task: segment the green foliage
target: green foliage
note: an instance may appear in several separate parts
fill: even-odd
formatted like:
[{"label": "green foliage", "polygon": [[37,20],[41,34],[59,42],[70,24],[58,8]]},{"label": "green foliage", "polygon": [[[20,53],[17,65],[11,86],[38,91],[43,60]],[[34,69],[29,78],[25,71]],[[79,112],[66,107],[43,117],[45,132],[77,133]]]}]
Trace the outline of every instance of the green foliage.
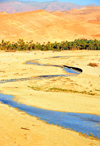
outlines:
[{"label": "green foliage", "polygon": [[38,43],[34,43],[32,39],[30,42],[24,42],[24,40],[23,39],[19,39],[18,42],[14,43],[9,42],[11,41],[6,41],[2,40],[2,42],[0,44],[0,50],[21,50],[19,51],[26,50],[45,50],[43,51],[48,50],[55,50],[59,51],[64,50],[100,50],[100,41],[96,40],[97,39],[93,40],[81,39],[77,39],[71,42],[65,41],[60,42],[62,43],[55,42],[53,43],[49,42],[41,44],[37,42]]},{"label": "green foliage", "polygon": [[85,91],[79,91],[70,89],[66,89],[55,87],[44,89],[42,87],[36,86],[31,86],[33,87],[30,86],[26,86],[34,90],[39,91],[53,92],[60,92],[73,93],[78,93],[91,95],[95,95],[97,93],[94,93],[90,90],[89,92]]}]

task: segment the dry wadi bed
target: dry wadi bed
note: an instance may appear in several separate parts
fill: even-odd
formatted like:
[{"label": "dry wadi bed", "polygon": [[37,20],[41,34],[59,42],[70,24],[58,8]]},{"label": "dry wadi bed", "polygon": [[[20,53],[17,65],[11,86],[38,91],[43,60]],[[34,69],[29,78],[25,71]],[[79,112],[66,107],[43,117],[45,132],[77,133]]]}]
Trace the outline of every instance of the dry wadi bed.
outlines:
[{"label": "dry wadi bed", "polygon": [[[44,63],[46,64],[67,65],[81,68],[83,71],[80,75],[76,76],[68,77],[60,77],[45,79],[34,80],[34,79],[23,81],[11,82],[0,84],[0,89],[1,93],[12,95],[16,98],[13,99],[24,104],[46,109],[58,111],[74,112],[79,113],[87,113],[100,115],[100,51],[63,51],[59,52],[49,51],[35,51],[27,52],[29,51],[21,52],[8,52],[0,51],[0,80],[12,79],[25,78],[41,75],[62,74],[66,73],[60,68],[51,66],[44,66],[28,65],[24,63],[29,60],[39,59],[38,62],[42,64]],[[54,125],[50,125],[31,116],[23,112],[20,112],[16,109],[9,107],[8,105],[0,104],[0,145],[5,146],[27,146],[25,145],[34,146],[56,146],[54,145],[61,146],[87,146],[100,145],[100,141],[93,138],[87,137],[79,133],[62,128]],[[69,57],[55,58],[51,58],[54,56],[67,56]],[[94,63],[98,65],[94,67],[88,63]],[[57,90],[50,90],[55,89]]]}]

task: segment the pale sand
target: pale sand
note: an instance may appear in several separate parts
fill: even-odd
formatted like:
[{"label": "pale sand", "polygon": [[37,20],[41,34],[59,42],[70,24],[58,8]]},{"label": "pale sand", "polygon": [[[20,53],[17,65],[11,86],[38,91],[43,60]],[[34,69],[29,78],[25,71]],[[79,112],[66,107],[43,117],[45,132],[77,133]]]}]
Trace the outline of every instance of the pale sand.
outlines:
[{"label": "pale sand", "polygon": [[[100,115],[100,51],[68,51],[56,52],[48,51],[44,52],[40,51],[33,51],[29,53],[25,52],[5,52],[1,51],[0,54],[0,79],[10,79],[30,77],[39,75],[58,74],[62,74],[66,73],[60,68],[47,66],[41,66],[29,65],[23,64],[28,60],[40,59],[38,62],[48,64],[67,65],[77,67],[83,69],[83,73],[77,76],[71,77],[62,77],[48,79],[32,80],[15,82],[0,84],[0,91],[5,94],[15,95],[15,100],[21,103],[29,105],[33,105],[33,106],[51,110],[82,113],[87,113]],[[68,146],[87,146],[100,145],[100,140],[98,140],[87,138],[80,134],[76,132],[65,129],[52,125],[47,124],[44,122],[37,119],[17,110],[10,107],[6,105],[0,104],[0,129],[1,127],[0,134],[0,145],[5,146],[27,146],[25,145],[34,146],[47,146],[51,145]],[[76,90],[80,92],[85,91],[91,93],[96,93],[96,95],[92,95],[77,93],[53,92],[45,92],[45,90],[52,87]],[[27,86],[41,87],[41,91],[35,91]],[[91,67],[87,65],[91,62],[98,64],[98,67]],[[64,58],[55,58],[43,59],[54,56],[68,56],[68,58],[62,57]],[[21,129],[21,127],[31,129],[27,130]]]}]

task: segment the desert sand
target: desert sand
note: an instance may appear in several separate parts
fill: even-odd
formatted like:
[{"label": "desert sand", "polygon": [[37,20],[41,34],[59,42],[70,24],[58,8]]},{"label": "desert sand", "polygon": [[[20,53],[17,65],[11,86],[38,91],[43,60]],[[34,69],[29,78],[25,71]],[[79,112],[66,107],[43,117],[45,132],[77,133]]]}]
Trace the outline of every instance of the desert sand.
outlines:
[{"label": "desert sand", "polygon": [[[0,81],[12,79],[28,78],[33,77],[29,80],[12,82],[0,83],[0,93],[11,95],[13,95],[15,101],[31,106],[38,107],[42,109],[45,109],[57,111],[79,113],[91,114],[95,114],[100,116],[100,51],[75,50],[73,51],[36,51],[10,52],[0,51]],[[41,43],[50,41],[51,42],[72,41],[76,39],[95,39],[100,40],[100,7],[87,7],[80,9],[74,9],[67,11],[62,12],[58,11],[52,12],[48,12],[44,10],[40,10],[29,12],[20,13],[8,14],[4,12],[0,14],[0,41],[4,40],[7,41],[15,42],[22,38],[25,41],[29,41],[33,40],[35,43],[37,42]],[[59,127],[52,124],[47,124],[47,123],[29,115],[24,112],[18,110],[7,105],[0,103],[0,145],[3,146],[66,146],[100,146],[100,140],[85,135],[77,132]],[[24,64],[26,63],[24,62],[35,59],[39,59],[38,62],[42,64],[60,65],[64,65],[76,67],[80,68],[84,71],[82,73],[76,76],[66,77],[61,77],[49,78],[34,80],[34,77],[42,75],[48,75],[65,74],[65,71],[58,67],[48,66],[41,66]],[[94,63],[98,66],[95,67],[89,66],[89,63]],[[66,56],[68,57],[56,58],[51,58],[55,56]],[[49,90],[52,88],[58,89],[54,91]],[[66,92],[62,91],[66,88]],[[59,92],[59,88],[62,89]]]},{"label": "desert sand", "polygon": [[[100,116],[100,51],[78,51],[62,51],[61,52],[55,51],[34,51],[12,52],[8,52],[0,51],[0,80],[14,79],[32,77],[40,75],[63,74],[66,72],[60,68],[51,66],[45,66],[29,65],[24,63],[29,60],[39,59],[38,62],[42,64],[67,65],[80,68],[84,71],[82,73],[76,76],[68,77],[58,77],[46,79],[40,79],[36,80],[32,79],[31,80],[11,82],[0,84],[0,92],[4,94],[12,95],[14,96],[14,100],[24,104],[32,106],[50,110],[59,111],[79,113],[84,113],[95,114]],[[53,125],[47,124],[47,123],[29,115],[24,112],[18,110],[7,105],[0,103],[0,129],[1,127],[0,134],[0,145],[5,146],[27,146],[25,145],[33,146],[31,145],[38,146],[56,146],[54,145],[61,146],[91,146],[95,145],[100,146],[100,140],[80,134],[81,133],[76,132]],[[68,92],[61,92],[57,91],[53,92],[47,90],[51,87],[73,90]],[[90,63],[96,63],[98,67],[92,67],[88,65]],[[56,58],[51,58],[55,56],[66,56],[68,57]],[[29,87],[35,87],[34,90]],[[77,94],[72,92],[77,91]],[[94,95],[90,94],[93,93]]]},{"label": "desert sand", "polygon": [[100,40],[100,6],[96,6],[92,7],[87,7],[80,9],[74,9],[67,11],[62,12],[58,11],[52,12],[48,12],[44,10],[40,10],[28,12],[18,13],[11,14],[7,14],[4,12],[2,13],[1,11],[0,16],[0,41],[3,39],[9,41],[15,42],[19,40],[20,39],[24,39],[24,41],[29,41],[33,40],[35,43],[37,42],[41,43],[50,41],[51,42],[55,42],[55,41],[59,42],[64,41],[73,41],[76,39],[83,39],[81,38],[90,39],[96,39]]}]

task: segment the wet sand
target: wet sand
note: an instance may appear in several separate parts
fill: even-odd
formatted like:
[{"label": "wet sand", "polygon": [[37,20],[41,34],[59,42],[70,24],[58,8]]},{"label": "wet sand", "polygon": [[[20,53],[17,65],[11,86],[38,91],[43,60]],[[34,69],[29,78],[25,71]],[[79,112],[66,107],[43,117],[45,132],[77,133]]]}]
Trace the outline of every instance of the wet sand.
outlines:
[{"label": "wet sand", "polygon": [[[15,100],[21,103],[32,106],[50,110],[71,112],[95,114],[100,115],[100,72],[100,51],[69,51],[55,52],[49,51],[41,52],[43,51],[21,52],[6,52],[0,51],[0,80],[11,79],[23,78],[41,75],[62,74],[66,73],[60,68],[48,66],[25,65],[25,62],[29,60],[40,59],[37,61],[43,64],[66,65],[82,68],[83,73],[77,76],[69,77],[61,77],[46,79],[11,82],[0,84],[0,89],[1,93],[7,94],[15,96]],[[100,141],[92,138],[86,137],[76,132],[65,129],[52,125],[46,124],[45,122],[41,121],[34,117],[32,117],[23,112],[21,112],[6,105],[0,104],[0,108],[1,112],[0,115],[1,135],[0,144],[5,146],[6,145],[15,145],[15,146],[19,145],[23,146],[28,144],[29,145],[42,145],[40,146],[49,145],[57,145],[61,146],[68,145],[70,146],[75,145],[90,145],[100,145]],[[68,89],[70,92],[59,92],[59,90],[51,93],[50,88],[64,89]],[[88,66],[90,62],[98,64],[98,67],[94,67]],[[69,57],[57,58],[48,58],[55,56],[67,56]],[[96,95],[90,95],[90,93],[94,93]],[[77,94],[72,92],[77,91]],[[34,87],[34,91],[32,88],[30,87]]]}]

